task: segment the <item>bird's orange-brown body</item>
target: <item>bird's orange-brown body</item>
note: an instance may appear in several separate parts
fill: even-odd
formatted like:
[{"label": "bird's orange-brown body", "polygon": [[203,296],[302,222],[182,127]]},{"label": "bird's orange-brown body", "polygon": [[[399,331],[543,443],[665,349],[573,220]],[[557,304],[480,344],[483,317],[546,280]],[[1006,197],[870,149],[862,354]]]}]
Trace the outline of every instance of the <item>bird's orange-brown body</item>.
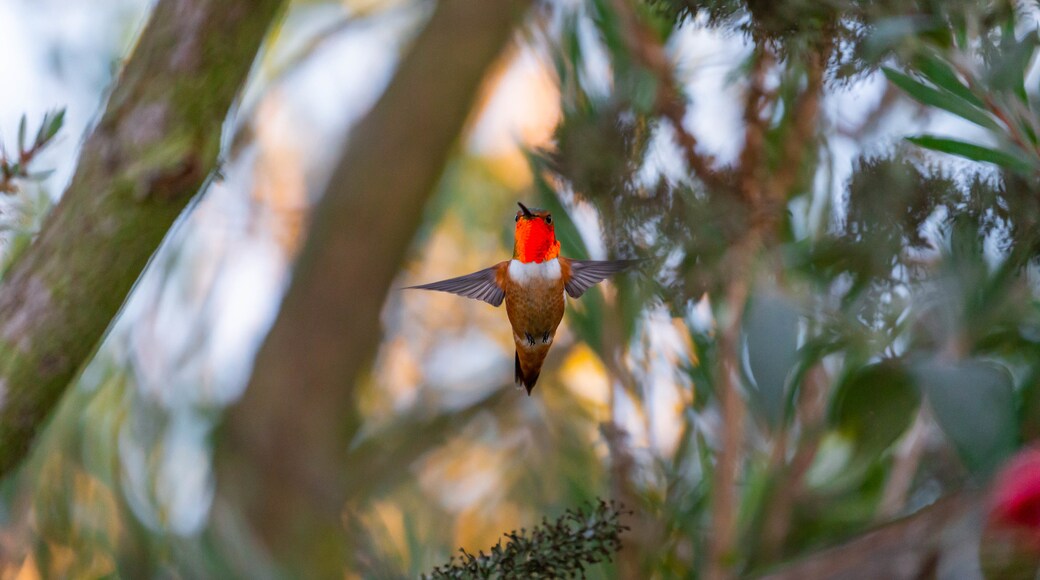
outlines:
[{"label": "bird's orange-brown body", "polygon": [[515,360],[515,380],[526,387],[529,395],[537,381],[542,365],[554,339],[565,309],[565,293],[577,299],[592,285],[612,274],[630,267],[635,262],[628,260],[603,261],[571,260],[560,256],[560,243],[556,238],[551,214],[547,211],[527,208],[519,203],[521,211],[517,213],[513,259],[469,275],[411,288],[445,291],[482,300],[498,307],[504,300],[516,347]]},{"label": "bird's orange-brown body", "polygon": [[[564,280],[558,258],[551,261],[522,263],[520,266],[506,267],[503,285],[507,315],[513,331],[513,337],[516,348],[515,374],[518,382],[533,385],[537,379],[544,360],[553,341],[564,312]],[[515,274],[522,269],[528,270],[526,274]],[[510,275],[510,269],[515,273]]]}]

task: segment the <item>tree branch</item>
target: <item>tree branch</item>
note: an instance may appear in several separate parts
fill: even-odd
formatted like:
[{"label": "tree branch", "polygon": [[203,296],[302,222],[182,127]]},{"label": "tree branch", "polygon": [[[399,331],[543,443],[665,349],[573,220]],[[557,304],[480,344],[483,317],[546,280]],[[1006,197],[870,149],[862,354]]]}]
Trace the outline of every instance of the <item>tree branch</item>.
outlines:
[{"label": "tree branch", "polygon": [[[806,557],[793,563],[782,565],[779,570],[762,577],[771,580],[831,579],[856,579],[879,578],[908,579],[936,577],[941,559],[946,555],[964,554],[978,549],[978,539],[972,531],[979,523],[971,518],[981,510],[981,498],[977,493],[959,492],[943,499],[907,517],[866,533],[841,545]],[[970,578],[971,570],[959,569]]]},{"label": "tree branch", "polygon": [[0,476],[9,472],[27,454],[39,425],[49,414],[76,373],[90,357],[160,242],[216,165],[222,125],[270,25],[282,3],[278,0],[160,0],[115,88],[102,119],[87,140],[69,188],[44,223],[37,238],[0,282]]},{"label": "tree branch", "polygon": [[527,0],[441,0],[378,104],[354,131],[318,207],[279,314],[259,353],[244,399],[230,411],[219,442],[217,460],[219,496],[237,504],[259,541],[293,572],[326,577],[341,575],[350,545],[341,521],[348,469],[363,470],[366,466],[344,464],[348,445],[358,425],[354,396],[356,382],[369,363],[381,336],[379,314],[391,282],[420,223],[425,200],[433,190],[469,116],[485,75],[512,37],[512,31],[529,4]]},{"label": "tree branch", "polygon": [[674,74],[673,65],[656,33],[640,20],[630,0],[614,0],[613,7],[622,23],[621,31],[627,48],[642,66],[654,74],[658,83],[655,107],[659,115],[667,119],[673,127],[680,150],[688,167],[701,182],[712,191],[724,191],[730,186],[724,173],[717,170],[711,156],[697,152],[697,139],[686,127],[684,122],[687,111],[687,100]]},{"label": "tree branch", "polygon": [[[753,265],[761,243],[761,222],[751,225],[745,235],[726,252],[731,266],[725,296],[726,320],[720,331],[719,339],[718,370],[721,383],[718,395],[722,426],[720,447],[712,484],[712,533],[709,539],[706,578],[721,579],[731,576],[733,550],[737,540],[737,512],[739,505],[737,481],[742,462],[746,410],[739,384],[740,336],[744,311],[748,297]],[[754,54],[751,83],[745,104],[745,143],[740,159],[739,182],[742,195],[754,214],[760,206],[762,197],[761,164],[765,142],[765,124],[760,111],[764,104],[764,77],[771,63],[764,48]]]}]

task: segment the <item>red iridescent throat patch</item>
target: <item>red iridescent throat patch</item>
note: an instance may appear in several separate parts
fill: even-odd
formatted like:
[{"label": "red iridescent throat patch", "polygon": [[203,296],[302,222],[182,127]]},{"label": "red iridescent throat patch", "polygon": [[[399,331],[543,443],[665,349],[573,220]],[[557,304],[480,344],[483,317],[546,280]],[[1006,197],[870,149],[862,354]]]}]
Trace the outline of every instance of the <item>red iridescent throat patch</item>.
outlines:
[{"label": "red iridescent throat patch", "polygon": [[543,219],[520,219],[516,226],[514,258],[525,263],[534,262],[538,263],[555,258],[559,255],[560,244],[555,238],[553,226],[545,223]]}]

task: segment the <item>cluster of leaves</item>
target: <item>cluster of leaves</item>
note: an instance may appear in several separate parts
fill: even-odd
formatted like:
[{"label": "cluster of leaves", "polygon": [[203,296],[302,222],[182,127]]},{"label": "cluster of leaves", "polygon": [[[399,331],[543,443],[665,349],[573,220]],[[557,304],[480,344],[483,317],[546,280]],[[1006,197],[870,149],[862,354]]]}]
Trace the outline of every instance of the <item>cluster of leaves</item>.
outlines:
[{"label": "cluster of leaves", "polygon": [[[1023,442],[1038,434],[1040,314],[1033,275],[1038,257],[1040,152],[1035,93],[1024,84],[1037,46],[1036,31],[1024,34],[1014,3],[841,1],[768,3],[719,0],[643,2],[644,17],[657,22],[664,38],[683,20],[706,13],[708,26],[725,27],[777,48],[780,104],[765,131],[767,159],[784,148],[786,119],[795,106],[783,96],[803,85],[793,52],[811,50],[822,33],[836,45],[829,67],[831,78],[874,70],[882,63],[887,80],[930,109],[952,113],[987,131],[991,145],[924,134],[893,150],[859,158],[843,190],[816,232],[795,229],[792,216],[813,203],[811,187],[791,188],[774,254],[760,264],[743,323],[741,385],[754,420],[752,440],[767,448],[781,438],[822,465],[832,462],[843,468],[825,476],[814,474],[813,490],[795,500],[789,532],[778,552],[760,548],[779,497],[774,495],[795,469],[758,448],[749,451],[742,490],[749,515],[743,530],[748,568],[848,535],[875,520],[896,460],[895,449],[926,406],[925,421],[942,429],[949,447],[930,446],[915,472],[913,489],[955,490],[970,477],[985,478]],[[649,73],[617,31],[618,17],[593,1],[595,26],[612,65],[614,89],[604,96],[588,86],[575,63],[585,57],[577,36],[561,47],[564,116],[556,134],[556,149],[535,158],[537,173],[550,175],[563,194],[597,207],[609,248],[617,255],[655,255],[654,291],[680,316],[707,292],[716,315],[729,275],[727,253],[752,220],[733,192],[734,174],[718,167],[716,181],[647,179],[645,170],[654,140],[674,132],[654,95],[667,80]],[[717,327],[689,325],[698,361],[686,369],[697,390],[695,411],[712,405],[717,381]],[[826,384],[814,385],[824,411],[817,423],[798,409],[812,369],[826,366]],[[696,464],[707,451],[695,421],[687,423],[680,446],[691,458],[676,458],[676,466]],[[705,498],[705,483],[678,471],[668,493],[670,498]],[[919,152],[917,145],[985,164],[958,173]],[[675,545],[698,540],[696,524],[675,534]],[[808,155],[803,174],[814,175],[822,159]],[[703,524],[704,502],[690,512],[691,521]]]},{"label": "cluster of leaves", "polygon": [[0,193],[12,194],[18,191],[15,181],[21,179],[42,180],[51,172],[30,172],[29,167],[36,156],[53,141],[64,123],[65,109],[59,109],[45,114],[35,135],[31,142],[27,141],[27,118],[24,114],[20,119],[17,140],[17,151],[10,156],[0,141]]},{"label": "cluster of leaves", "polygon": [[41,188],[24,188],[26,182],[40,183],[51,174],[52,170],[32,170],[39,158],[40,153],[53,144],[64,122],[65,110],[61,109],[46,113],[32,139],[28,139],[28,122],[25,114],[20,118],[15,152],[9,153],[0,141],[0,194],[14,199],[4,209],[0,209],[0,234],[8,234],[0,258],[0,277],[22,250],[28,246],[39,227],[41,220],[48,212],[52,203],[50,197]]},{"label": "cluster of leaves", "polygon": [[595,508],[587,511],[571,509],[552,522],[544,518],[542,525],[529,530],[523,529],[505,534],[506,544],[498,543],[486,554],[482,551],[476,556],[460,548],[461,557],[434,569],[426,578],[544,578],[585,577],[586,567],[610,559],[621,547],[620,535],[628,528],[619,522],[625,510],[617,503],[600,500]]},{"label": "cluster of leaves", "polygon": [[995,143],[987,145],[937,135],[923,135],[910,138],[911,142],[931,150],[955,155],[974,161],[993,164],[1026,177],[1035,177],[1040,171],[1040,129],[1037,119],[1037,109],[1027,90],[1025,78],[1040,42],[1040,38],[1035,30],[1020,37],[1016,34],[1014,19],[1008,19],[997,31],[981,37],[979,47],[970,46],[967,38],[956,38],[948,50],[941,52],[933,46],[919,46],[913,51],[906,73],[888,67],[883,70],[890,81],[920,103],[948,112],[983,129]]}]

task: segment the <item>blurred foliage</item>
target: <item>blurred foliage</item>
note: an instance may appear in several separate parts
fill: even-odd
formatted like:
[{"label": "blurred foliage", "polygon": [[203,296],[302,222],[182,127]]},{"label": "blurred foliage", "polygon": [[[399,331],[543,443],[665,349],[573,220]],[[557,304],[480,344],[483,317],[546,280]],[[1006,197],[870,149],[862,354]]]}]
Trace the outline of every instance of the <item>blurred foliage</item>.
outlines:
[{"label": "blurred foliage", "polygon": [[[505,385],[513,349],[501,311],[437,295],[389,296],[379,353],[357,403],[362,424],[345,460],[352,470],[346,515],[356,547],[355,572],[366,577],[419,576],[462,546],[462,557],[433,572],[453,577],[509,577],[508,566],[598,577],[696,577],[704,574],[712,534],[713,478],[721,448],[722,332],[731,315],[723,297],[741,275],[750,287],[737,338],[740,365],[734,373],[749,417],[741,453],[734,574],[762,572],[986,480],[1014,450],[1040,437],[1040,149],[1034,65],[1037,31],[1030,8],[1009,2],[820,0],[651,0],[633,3],[590,0],[551,8],[558,17],[535,21],[528,42],[550,60],[558,81],[560,118],[550,142],[525,151],[519,162],[460,153],[447,167],[403,276],[414,282],[476,270],[509,255],[511,208],[518,198],[552,210],[565,256],[643,257],[643,270],[568,303],[567,322],[543,374],[546,388],[530,400]],[[190,225],[156,262],[168,294],[126,325],[178,328],[172,320],[190,319],[182,351],[123,331],[114,333],[48,428],[31,464],[2,487],[5,534],[29,540],[33,563],[43,576],[216,576],[261,574],[269,564],[222,506],[208,506],[209,472],[202,468],[192,494],[178,494],[179,437],[188,437],[194,463],[207,463],[210,426],[227,400],[210,393],[218,365],[201,355],[221,306],[199,273],[216,268],[199,246],[175,260],[199,225]],[[683,147],[684,115],[699,106],[686,92],[681,66],[663,70],[653,56],[693,29],[739,39],[744,50],[726,61],[731,95],[744,100],[760,88],[758,108],[743,102],[741,124],[730,138],[746,145],[757,122],[762,142],[758,168],[718,163],[699,144]],[[850,167],[836,168],[837,112],[810,99],[811,55],[826,56],[822,100],[863,82],[883,82],[907,99],[880,100],[878,114],[903,138],[931,117],[961,120],[952,130],[929,130],[899,144],[857,149]],[[737,271],[734,250],[764,216],[743,194],[748,182],[767,184],[788,170],[794,176],[772,202],[776,224],[756,248],[747,272]],[[601,497],[624,501],[631,515],[601,503],[591,514],[574,510]],[[584,567],[584,555],[612,553],[621,543],[615,564]],[[210,520],[205,530],[179,512],[201,503]],[[526,523],[531,531],[511,534],[487,555],[479,549]],[[697,154],[707,158],[708,173],[690,166]],[[810,132],[800,112],[815,107]],[[789,167],[791,145],[805,152]]]},{"label": "blurred foliage", "polygon": [[[805,210],[818,203],[809,183],[784,192],[786,207],[778,232],[751,274],[755,286],[743,322],[743,391],[754,420],[742,475],[740,544],[753,547],[741,555],[737,569],[751,570],[862,530],[882,512],[882,497],[888,495],[911,426],[923,411],[926,429],[941,429],[960,462],[945,448],[926,443],[913,465],[905,496],[911,507],[991,473],[1027,436],[1024,425],[1035,424],[1037,297],[1035,279],[1037,198],[1034,92],[1024,81],[1033,61],[1035,19],[1010,3],[926,2],[647,2],[650,17],[672,22],[657,39],[662,43],[683,23],[737,31],[775,52],[777,86],[766,95],[776,102],[765,127],[765,159],[782,159],[804,83],[802,57],[833,42],[828,74],[833,88],[883,67],[886,79],[925,106],[958,116],[990,133],[989,144],[970,144],[926,134],[892,150],[860,155],[830,213],[815,229],[804,229]],[[690,323],[690,311],[704,297],[723,296],[731,278],[732,249],[757,219],[736,193],[741,166],[716,167],[718,180],[706,180],[699,174],[678,182],[660,175],[648,178],[645,169],[653,140],[674,138],[674,127],[663,110],[641,95],[666,89],[669,79],[646,74],[610,18],[596,17],[604,6],[590,3],[615,80],[611,93],[602,96],[574,64],[559,65],[564,113],[553,148],[534,158],[535,172],[548,174],[565,194],[597,208],[609,252],[651,258],[653,289],[638,299],[652,307],[660,299],[672,314],[686,319],[697,360],[686,368],[697,389],[696,410],[711,411],[718,384],[717,328]],[[955,169],[914,149],[914,144],[997,165]],[[565,28],[560,48],[573,57],[589,50],[578,27]],[[703,550],[698,531],[669,531],[671,549]],[[799,488],[788,516],[778,516],[780,495],[789,484]],[[697,477],[676,494],[704,497],[706,481]],[[685,435],[693,453],[704,423],[695,420]],[[808,156],[802,175],[826,171],[820,157]],[[825,398],[827,412],[821,417],[806,397]],[[787,517],[782,538],[775,540],[771,526]],[[725,314],[721,301],[711,300],[715,321]],[[792,456],[777,458],[780,440]],[[647,559],[670,557],[650,550]],[[707,523],[701,510],[692,520]]]},{"label": "blurred foliage", "polygon": [[969,30],[985,33],[1012,21],[1018,8],[1013,0],[978,2],[970,0],[724,0],[644,0],[648,8],[677,25],[703,16],[709,25],[735,30],[776,46],[784,54],[795,58],[822,37],[831,38],[837,47],[831,59],[832,72],[837,80],[850,80],[874,69],[886,57],[894,54],[902,56],[909,48],[924,44],[946,48],[967,39]]}]

